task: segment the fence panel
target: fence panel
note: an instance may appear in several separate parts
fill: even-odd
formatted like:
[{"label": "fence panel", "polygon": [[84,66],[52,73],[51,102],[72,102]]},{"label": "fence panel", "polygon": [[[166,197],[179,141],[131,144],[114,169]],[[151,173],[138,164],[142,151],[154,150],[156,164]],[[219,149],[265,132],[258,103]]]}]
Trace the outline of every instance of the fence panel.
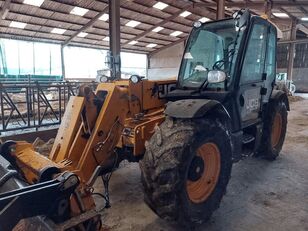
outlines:
[{"label": "fence panel", "polygon": [[11,131],[24,130],[22,129],[37,128],[61,124],[61,117],[63,116],[67,102],[72,95],[77,95],[80,85],[85,84],[90,85],[94,91],[97,84],[93,82],[46,82],[21,82],[23,83],[5,81],[5,82],[0,81],[0,133]]}]

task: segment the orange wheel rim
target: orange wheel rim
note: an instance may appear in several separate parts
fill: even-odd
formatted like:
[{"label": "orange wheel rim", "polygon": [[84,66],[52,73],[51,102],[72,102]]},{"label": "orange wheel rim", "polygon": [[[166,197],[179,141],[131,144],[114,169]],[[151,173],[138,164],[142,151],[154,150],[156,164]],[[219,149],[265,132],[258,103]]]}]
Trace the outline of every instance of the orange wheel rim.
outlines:
[{"label": "orange wheel rim", "polygon": [[282,117],[280,113],[278,112],[277,112],[274,118],[274,120],[271,135],[271,141],[272,147],[276,147],[278,144],[279,143],[282,131]]},{"label": "orange wheel rim", "polygon": [[216,144],[212,143],[205,143],[197,150],[197,154],[194,158],[190,166],[188,175],[188,179],[186,185],[187,192],[189,197],[192,202],[197,203],[203,202],[211,195],[214,190],[219,178],[221,164],[220,163],[220,152]]}]

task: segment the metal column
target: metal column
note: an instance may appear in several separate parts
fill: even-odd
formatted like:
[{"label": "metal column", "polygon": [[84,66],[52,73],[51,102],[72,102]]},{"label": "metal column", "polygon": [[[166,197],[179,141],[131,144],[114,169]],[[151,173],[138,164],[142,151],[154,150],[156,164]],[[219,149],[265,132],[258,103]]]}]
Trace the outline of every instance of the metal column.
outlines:
[{"label": "metal column", "polygon": [[121,78],[121,66],[120,53],[121,49],[120,44],[120,0],[109,0],[109,33],[110,43],[109,41],[110,49],[110,60],[111,74],[112,78],[117,79]]},{"label": "metal column", "polygon": [[64,47],[65,46],[61,45],[61,66],[63,79],[64,81],[66,77],[65,74],[65,68],[64,53]]},{"label": "metal column", "polygon": [[269,0],[267,0],[265,3],[265,14],[269,20],[270,18],[271,20],[272,6],[272,2]]},{"label": "metal column", "polygon": [[[287,74],[288,80],[292,80],[293,76],[293,72],[294,58],[296,50],[295,48],[296,44],[295,43],[291,43],[289,44],[288,61],[288,67]],[[295,19],[292,20],[291,28],[290,39],[291,41],[295,41],[296,39],[296,37],[297,23]]]},{"label": "metal column", "polygon": [[225,0],[217,0],[217,7],[216,18],[217,20],[222,19],[226,18],[225,17]]}]

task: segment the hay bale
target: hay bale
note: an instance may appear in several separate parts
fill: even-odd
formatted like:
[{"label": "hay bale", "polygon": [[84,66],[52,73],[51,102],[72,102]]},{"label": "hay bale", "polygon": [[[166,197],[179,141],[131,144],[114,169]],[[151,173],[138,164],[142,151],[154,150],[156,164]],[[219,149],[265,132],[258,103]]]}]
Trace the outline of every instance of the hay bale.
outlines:
[{"label": "hay bale", "polygon": [[38,137],[33,143],[33,144],[35,151],[36,151],[45,156],[49,156],[50,153],[54,143],[55,139],[53,138],[49,140],[46,142],[45,142]]},{"label": "hay bale", "polygon": [[288,98],[290,103],[296,102],[304,100],[304,98],[300,96],[289,96]]}]

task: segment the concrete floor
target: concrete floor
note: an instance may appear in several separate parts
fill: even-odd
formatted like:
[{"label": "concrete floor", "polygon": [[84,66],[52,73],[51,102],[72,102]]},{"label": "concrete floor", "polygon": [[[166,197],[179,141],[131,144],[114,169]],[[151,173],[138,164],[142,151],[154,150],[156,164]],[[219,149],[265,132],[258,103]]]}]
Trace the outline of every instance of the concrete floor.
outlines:
[{"label": "concrete floor", "polygon": [[[288,132],[284,146],[280,157],[275,162],[269,162],[264,160],[252,158],[248,158],[234,165],[232,173],[232,177],[229,183],[228,189],[219,209],[215,212],[209,222],[200,226],[195,230],[200,231],[204,230],[211,231],[242,231],[246,230],[255,231],[269,231],[273,230],[286,231],[308,231],[308,99],[290,104],[292,110],[289,114]],[[116,171],[111,180],[110,190],[112,207],[102,212],[103,222],[107,229],[113,231],[131,230],[138,231],[144,230],[151,231],[181,230],[181,228],[167,223],[160,219],[147,207],[143,201],[143,196],[142,187],[140,181],[140,172],[138,164],[125,164],[125,166]],[[96,190],[102,191],[102,185],[100,181],[96,183]],[[97,198],[98,204],[102,205],[101,199]]]}]

